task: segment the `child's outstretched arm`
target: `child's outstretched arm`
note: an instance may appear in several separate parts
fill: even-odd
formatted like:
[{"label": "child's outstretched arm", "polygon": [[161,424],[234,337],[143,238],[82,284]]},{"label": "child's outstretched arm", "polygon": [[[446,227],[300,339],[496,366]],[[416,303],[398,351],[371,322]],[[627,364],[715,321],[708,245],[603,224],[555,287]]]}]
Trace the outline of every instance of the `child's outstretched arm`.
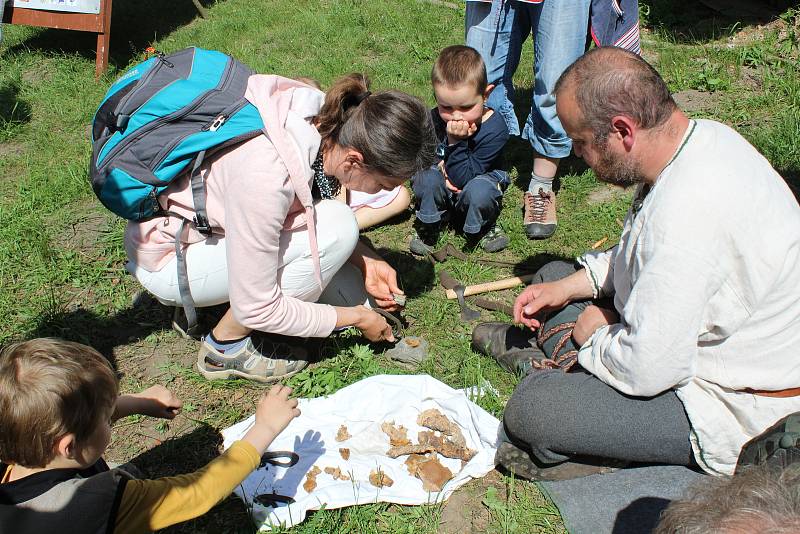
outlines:
[{"label": "child's outstretched arm", "polygon": [[138,414],[167,419],[173,419],[180,411],[182,407],[182,401],[166,388],[160,385],[155,385],[137,394],[126,394],[120,395],[117,401],[112,419],[115,420],[131,415]]},{"label": "child's outstretched arm", "polygon": [[254,425],[241,440],[236,442],[221,455],[199,470],[189,474],[150,480],[130,480],[126,483],[115,522],[115,534],[149,532],[167,527],[202,515],[230,494],[260,462],[262,454],[279,433],[283,431],[292,419],[300,414],[296,399],[290,399],[291,388],[276,384],[261,397],[256,412]]}]

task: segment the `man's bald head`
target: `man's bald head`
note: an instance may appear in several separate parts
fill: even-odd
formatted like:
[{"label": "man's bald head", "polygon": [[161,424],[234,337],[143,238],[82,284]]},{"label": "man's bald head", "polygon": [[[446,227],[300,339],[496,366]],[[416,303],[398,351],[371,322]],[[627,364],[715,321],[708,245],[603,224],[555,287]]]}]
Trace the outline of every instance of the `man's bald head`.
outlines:
[{"label": "man's bald head", "polygon": [[584,126],[591,129],[597,139],[604,139],[611,131],[612,118],[619,115],[630,117],[643,129],[655,128],[665,123],[677,108],[666,84],[654,68],[637,55],[617,47],[602,47],[590,50],[567,68],[556,83],[554,92],[557,96],[566,92],[574,93],[578,108],[583,116]]}]

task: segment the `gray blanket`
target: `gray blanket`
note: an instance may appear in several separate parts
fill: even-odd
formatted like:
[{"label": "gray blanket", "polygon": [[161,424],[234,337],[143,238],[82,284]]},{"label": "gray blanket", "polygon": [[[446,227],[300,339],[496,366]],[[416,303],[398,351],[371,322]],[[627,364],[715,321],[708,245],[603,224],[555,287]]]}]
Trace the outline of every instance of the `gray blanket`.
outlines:
[{"label": "gray blanket", "polygon": [[611,473],[558,482],[540,482],[539,485],[559,509],[568,531],[572,534],[649,534],[658,522],[660,514],[673,499],[680,498],[689,487],[706,475],[685,467],[673,466],[647,466],[624,469]]}]

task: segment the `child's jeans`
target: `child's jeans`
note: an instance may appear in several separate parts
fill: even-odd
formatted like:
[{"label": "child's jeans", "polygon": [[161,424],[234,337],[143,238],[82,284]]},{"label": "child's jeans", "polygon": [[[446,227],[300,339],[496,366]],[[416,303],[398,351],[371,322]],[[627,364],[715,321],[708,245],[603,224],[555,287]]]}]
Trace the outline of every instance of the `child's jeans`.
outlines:
[{"label": "child's jeans", "polygon": [[445,185],[444,177],[437,167],[432,167],[415,175],[412,179],[412,184],[417,206],[416,217],[421,223],[432,224],[440,222],[444,213],[452,209],[456,214],[464,217],[463,231],[467,234],[476,234],[494,223],[500,213],[503,194],[510,181],[506,171],[496,170],[475,177],[466,184],[460,193],[451,192]]}]

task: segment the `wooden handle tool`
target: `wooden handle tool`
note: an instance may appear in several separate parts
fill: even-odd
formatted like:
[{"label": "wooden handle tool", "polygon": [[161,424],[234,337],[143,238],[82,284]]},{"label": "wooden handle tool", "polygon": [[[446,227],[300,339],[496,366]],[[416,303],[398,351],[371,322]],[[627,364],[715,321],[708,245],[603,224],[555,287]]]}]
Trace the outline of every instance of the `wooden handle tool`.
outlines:
[{"label": "wooden handle tool", "polygon": [[[468,296],[488,292],[508,289],[531,282],[535,274],[528,274],[526,275],[508,278],[486,283],[466,286],[464,290],[464,296]],[[447,299],[456,299],[458,295],[451,289],[447,289],[446,292]]]}]

